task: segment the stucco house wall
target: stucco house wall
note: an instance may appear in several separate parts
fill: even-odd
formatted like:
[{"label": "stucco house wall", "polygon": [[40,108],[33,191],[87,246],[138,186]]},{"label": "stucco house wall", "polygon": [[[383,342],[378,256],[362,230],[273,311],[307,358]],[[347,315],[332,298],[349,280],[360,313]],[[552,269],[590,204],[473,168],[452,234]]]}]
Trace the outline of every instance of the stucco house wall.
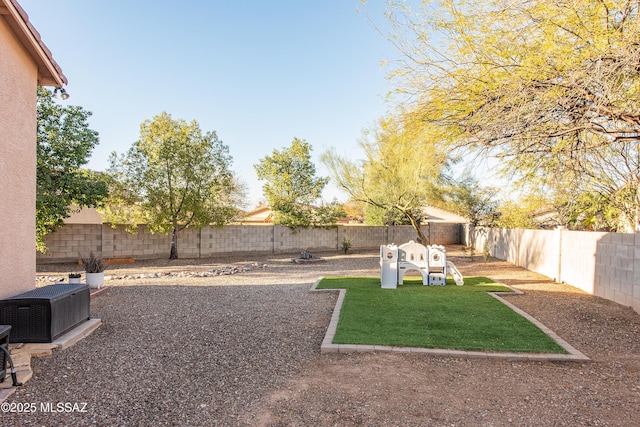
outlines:
[{"label": "stucco house wall", "polygon": [[35,174],[36,154],[36,103],[37,67],[20,44],[4,20],[0,18],[0,198],[0,217],[5,225],[0,236],[0,276],[2,280],[0,287],[0,299],[33,289],[34,285],[35,261],[33,253],[35,230],[35,221],[24,221],[24,217],[35,218],[35,198],[36,178]]},{"label": "stucco house wall", "polygon": [[[0,299],[15,295],[35,288],[36,257],[34,253],[35,235],[36,163],[36,90],[38,84],[61,86],[66,80],[53,60],[48,56],[49,52],[41,42],[39,35],[28,21],[28,17],[15,0],[0,0],[0,215],[3,225],[0,235]],[[56,75],[52,76],[48,67],[52,67]]]}]

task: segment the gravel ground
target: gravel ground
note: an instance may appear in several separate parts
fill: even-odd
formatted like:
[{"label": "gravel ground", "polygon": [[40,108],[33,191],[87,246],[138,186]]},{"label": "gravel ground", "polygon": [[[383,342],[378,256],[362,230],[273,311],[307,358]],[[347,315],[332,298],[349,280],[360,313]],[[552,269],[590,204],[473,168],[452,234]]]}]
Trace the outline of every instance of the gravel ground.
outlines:
[{"label": "gravel ground", "polygon": [[[325,264],[295,265],[286,256],[142,262],[131,265],[113,266],[107,292],[92,299],[92,316],[102,318],[103,326],[70,349],[32,361],[34,377],[8,401],[26,403],[86,403],[86,412],[56,413],[2,414],[2,425],[67,425],[312,426],[405,426],[422,425],[445,426],[587,426],[634,426],[640,417],[640,316],[629,308],[585,294],[569,286],[550,283],[546,278],[497,260],[471,262],[453,247],[447,253],[464,275],[484,275],[526,291],[526,295],[509,297],[509,301],[529,312],[594,361],[588,364],[520,362],[451,359],[409,354],[358,354],[320,355],[320,347],[337,295],[309,292],[309,287],[319,276],[331,274],[378,275],[378,253],[327,255]],[[40,278],[77,270],[77,265],[39,265]],[[197,278],[192,273],[222,271],[235,266],[238,272]],[[159,277],[132,278],[153,273]],[[252,264],[246,272],[240,268]]]}]

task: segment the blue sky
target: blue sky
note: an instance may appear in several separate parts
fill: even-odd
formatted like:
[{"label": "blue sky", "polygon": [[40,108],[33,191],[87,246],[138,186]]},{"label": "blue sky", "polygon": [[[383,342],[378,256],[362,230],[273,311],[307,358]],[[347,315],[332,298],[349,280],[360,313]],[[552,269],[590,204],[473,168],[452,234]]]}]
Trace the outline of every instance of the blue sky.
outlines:
[{"label": "blue sky", "polygon": [[[327,171],[317,158],[330,146],[353,158],[361,156],[356,142],[362,131],[389,110],[384,96],[390,88],[385,78],[388,69],[381,67],[381,61],[394,59],[396,54],[391,45],[371,26],[359,0],[306,1],[302,0],[239,0],[217,1],[116,0],[102,1],[72,0],[18,0],[69,80],[67,90],[71,97],[66,103],[81,106],[92,112],[91,127],[100,133],[100,144],[94,152],[88,166],[96,170],[105,170],[110,152],[124,153],[138,137],[140,123],[163,111],[188,121],[197,120],[204,131],[216,131],[220,139],[229,146],[234,160],[232,168],[249,186],[249,208],[261,199],[262,191],[252,166],[273,150],[288,146],[294,137],[305,139],[312,145],[318,175],[327,176]],[[365,9],[378,24],[384,26],[384,1],[372,1]],[[334,186],[325,189],[324,199],[346,199]]]}]

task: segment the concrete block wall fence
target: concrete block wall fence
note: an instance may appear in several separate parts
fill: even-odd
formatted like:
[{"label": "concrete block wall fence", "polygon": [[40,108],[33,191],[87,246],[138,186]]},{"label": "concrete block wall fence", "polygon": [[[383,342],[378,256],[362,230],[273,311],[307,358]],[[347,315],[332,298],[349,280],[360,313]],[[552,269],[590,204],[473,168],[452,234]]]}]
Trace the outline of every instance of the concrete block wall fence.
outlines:
[{"label": "concrete block wall fence", "polygon": [[[378,249],[380,245],[392,243],[400,244],[416,239],[416,234],[412,226],[376,226],[344,225],[328,228],[305,228],[294,230],[284,226],[268,224],[264,225],[229,225],[222,227],[207,227],[200,229],[187,228],[178,233],[178,253],[180,258],[194,258],[251,253],[261,253],[270,254],[299,252],[305,249],[312,251],[341,251],[343,239],[350,240],[352,250]],[[170,249],[170,236],[150,233],[144,225],[139,226],[136,234],[129,233],[121,227],[114,228],[107,224],[68,224],[57,231],[44,237],[48,249],[45,254],[37,253],[37,263],[77,261],[79,254],[87,255],[90,251],[107,258],[161,259],[168,258]],[[461,242],[461,224],[433,223],[422,226],[422,231],[429,240],[428,244],[457,244]]]},{"label": "concrete block wall fence", "polygon": [[[527,269],[538,272],[558,282],[564,282],[590,293],[633,308],[640,313],[640,233],[630,234],[569,231],[564,229],[540,230],[479,228],[458,224],[430,223],[421,229],[428,240],[427,244],[473,244],[480,254],[487,246],[491,255]],[[307,249],[311,251],[339,251],[345,238],[350,240],[352,250],[377,250],[380,245],[392,243],[401,244],[417,238],[412,226],[376,226],[342,225],[331,228],[313,228],[293,230],[279,225],[229,225],[222,227],[206,227],[202,229],[186,229],[179,232],[178,251],[180,258],[192,258],[251,253],[275,254],[280,253],[294,253]],[[87,254],[91,251],[104,257],[113,258],[157,259],[168,258],[170,247],[170,236],[150,233],[144,225],[138,226],[138,234],[130,234],[120,227],[113,228],[107,224],[69,224],[45,237],[48,250],[46,254],[36,253],[38,263],[76,261],[79,254]]]},{"label": "concrete block wall fence", "polygon": [[508,261],[516,265],[542,274],[560,283],[566,283],[589,293],[632,308],[640,314],[640,233],[632,234],[572,231],[561,228],[554,230],[539,230],[476,228],[464,226],[462,241],[468,245],[473,244],[478,251],[482,251],[487,244],[491,256]]}]

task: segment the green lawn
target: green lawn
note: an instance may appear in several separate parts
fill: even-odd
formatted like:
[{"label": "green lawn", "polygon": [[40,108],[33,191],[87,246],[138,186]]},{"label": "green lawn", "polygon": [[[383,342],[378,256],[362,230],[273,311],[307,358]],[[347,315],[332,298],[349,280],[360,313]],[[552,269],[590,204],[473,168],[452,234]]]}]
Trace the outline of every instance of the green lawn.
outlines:
[{"label": "green lawn", "polygon": [[509,291],[509,289],[484,277],[466,277],[464,286],[457,286],[449,279],[446,286],[423,286],[420,277],[407,277],[404,284],[395,289],[381,289],[379,277],[326,277],[319,284],[317,289],[338,289],[343,288],[347,290],[333,344],[360,344],[436,348],[479,351],[561,353],[568,353],[536,326],[491,296],[487,292]]}]

